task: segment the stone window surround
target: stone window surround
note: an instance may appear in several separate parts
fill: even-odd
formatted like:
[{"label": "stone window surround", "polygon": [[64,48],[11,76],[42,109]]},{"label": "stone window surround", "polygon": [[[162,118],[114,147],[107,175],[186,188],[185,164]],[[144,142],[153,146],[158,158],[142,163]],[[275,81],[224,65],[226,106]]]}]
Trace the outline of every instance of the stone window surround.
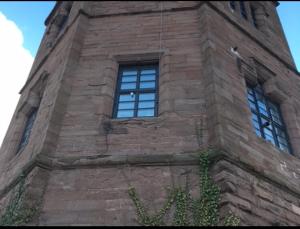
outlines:
[{"label": "stone window surround", "polygon": [[[149,108],[153,110],[153,115],[145,116],[139,116],[139,110],[142,109],[138,107],[141,102],[141,101],[134,99],[133,103],[136,105],[131,109],[127,108],[128,109],[133,111],[133,117],[129,117],[127,118],[142,117],[140,118],[156,117],[157,115],[158,93],[158,65],[157,61],[152,62],[154,63],[150,62],[146,64],[144,62],[140,64],[132,64],[120,65],[119,69],[118,78],[118,84],[116,88],[116,92],[114,98],[115,102],[114,103],[114,108],[113,117],[117,119],[125,119],[122,117],[118,117],[119,108],[119,104],[121,103],[118,98],[123,94],[134,93],[135,95],[139,95],[143,93],[151,93],[155,95],[153,102],[153,107]],[[126,89],[122,89],[122,84],[121,79],[123,78],[122,74],[122,70],[126,69],[124,70],[129,69],[136,71],[137,71],[136,80],[135,82],[136,84],[135,88]],[[141,82],[142,84],[141,78],[140,78],[142,73],[139,71],[149,69],[156,71],[155,72],[154,74],[155,76],[154,80],[150,81],[150,82],[154,83],[154,87],[146,88],[141,88],[137,86]],[[145,109],[147,108],[141,108],[143,109],[141,110]]]},{"label": "stone window surround", "polygon": [[[104,77],[108,77],[113,78],[114,85],[112,85],[113,91],[110,98],[114,98],[115,94],[115,90],[117,85],[118,70],[120,65],[137,64],[157,63],[159,75],[157,85],[158,83],[158,89],[157,93],[160,94],[160,86],[161,78],[169,74],[168,68],[169,66],[165,63],[168,58],[168,50],[155,50],[151,51],[147,51],[143,52],[135,51],[123,53],[113,53],[109,54],[108,59],[112,62],[110,67],[105,70]],[[157,116],[153,117],[146,117],[152,120],[158,118],[160,114],[160,97],[159,95],[157,106]],[[113,105],[112,110],[106,114],[107,118],[114,120],[112,115],[113,111]],[[134,117],[127,120],[140,120],[145,118]],[[112,106],[114,102],[112,99],[111,104],[112,102]]]},{"label": "stone window surround", "polygon": [[24,151],[26,147],[25,147],[19,152],[17,152],[24,130],[28,117],[28,116],[34,108],[38,108],[41,102],[45,88],[47,83],[48,75],[47,71],[44,71],[40,76],[39,78],[29,90],[29,92],[17,111],[16,116],[17,121],[20,125],[17,126],[14,131],[17,134],[13,134],[16,136],[16,140],[17,144],[14,144],[11,149],[9,154],[11,154],[10,158],[12,159],[16,156],[21,155],[23,150]]},{"label": "stone window surround", "polygon": [[[262,84],[265,95],[270,99],[279,105],[284,123],[285,123],[287,132],[290,142],[292,150],[292,155],[300,158],[300,126],[297,120],[295,112],[295,103],[293,98],[289,94],[287,89],[280,86],[281,81],[274,72],[264,65],[262,61],[260,61],[253,57],[251,57],[246,60],[237,58],[237,63],[239,70],[245,81],[245,86],[247,82],[248,84],[254,86],[259,82]],[[250,123],[251,121],[251,113],[249,107],[249,113],[248,117]],[[254,129],[250,131],[255,135]]]}]

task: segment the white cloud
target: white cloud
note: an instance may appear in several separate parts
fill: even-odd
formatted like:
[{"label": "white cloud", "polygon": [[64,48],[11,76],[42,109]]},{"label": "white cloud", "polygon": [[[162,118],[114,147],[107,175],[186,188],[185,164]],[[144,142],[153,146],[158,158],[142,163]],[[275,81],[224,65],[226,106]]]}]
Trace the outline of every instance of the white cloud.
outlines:
[{"label": "white cloud", "polygon": [[27,78],[34,59],[30,52],[23,47],[23,41],[24,41],[22,32],[14,22],[6,18],[6,17],[0,10],[0,109],[0,145],[1,145],[15,109],[20,96],[18,93],[24,84]]}]

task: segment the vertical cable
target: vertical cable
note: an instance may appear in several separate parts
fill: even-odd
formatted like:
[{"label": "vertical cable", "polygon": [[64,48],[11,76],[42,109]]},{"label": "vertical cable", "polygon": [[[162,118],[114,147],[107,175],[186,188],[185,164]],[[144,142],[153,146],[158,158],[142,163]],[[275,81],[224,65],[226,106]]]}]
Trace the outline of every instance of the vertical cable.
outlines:
[{"label": "vertical cable", "polygon": [[163,25],[163,1],[161,1],[160,4],[161,8],[160,6],[161,10],[160,8],[160,28],[159,43],[159,62],[161,58],[162,43],[162,39]]}]

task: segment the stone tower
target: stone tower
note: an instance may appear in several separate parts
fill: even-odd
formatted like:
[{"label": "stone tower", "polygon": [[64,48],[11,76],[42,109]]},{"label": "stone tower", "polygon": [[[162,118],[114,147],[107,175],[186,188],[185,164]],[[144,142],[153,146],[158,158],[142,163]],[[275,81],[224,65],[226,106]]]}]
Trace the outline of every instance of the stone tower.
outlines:
[{"label": "stone tower", "polygon": [[296,69],[276,11],[277,1],[262,2],[156,1],[107,1],[101,2],[58,2],[46,20],[46,30],[27,81],[20,92],[21,96],[0,151],[0,209],[3,216],[16,205],[17,193],[22,194],[22,210],[30,209],[25,218],[30,222],[21,222],[36,225],[137,225],[136,209],[128,193],[129,186],[133,186],[150,213],[157,211],[163,206],[167,197],[166,187],[184,185],[192,196],[198,195],[199,183],[197,153],[212,147],[210,174],[221,190],[220,217],[230,210],[240,218],[240,225],[300,225],[300,74]]}]

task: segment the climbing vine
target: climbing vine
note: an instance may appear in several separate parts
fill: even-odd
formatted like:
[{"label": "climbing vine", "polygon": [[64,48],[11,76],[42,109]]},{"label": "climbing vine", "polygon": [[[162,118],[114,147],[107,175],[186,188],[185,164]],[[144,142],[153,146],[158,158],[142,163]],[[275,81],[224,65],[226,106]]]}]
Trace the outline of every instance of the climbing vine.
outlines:
[{"label": "climbing vine", "polygon": [[0,217],[0,226],[12,226],[23,225],[29,222],[37,212],[37,208],[25,208],[24,203],[25,180],[25,177],[22,175],[19,183],[17,187],[14,189],[8,205],[5,210],[4,214]]},{"label": "climbing vine", "polygon": [[[209,168],[208,150],[199,154],[199,164],[200,186],[200,197],[196,199],[192,198],[187,191],[180,187],[177,187],[170,190],[167,200],[161,210],[153,216],[148,215],[143,205],[138,196],[134,187],[130,187],[129,194],[136,208],[139,224],[146,226],[156,226],[165,225],[162,219],[175,202],[175,210],[173,218],[173,225],[178,226],[216,226],[220,224],[218,212],[219,212],[220,191],[219,187],[215,185],[208,172]],[[223,222],[223,226],[238,226],[240,222],[240,219],[230,212],[225,218]],[[190,212],[192,216],[192,223],[188,218]]]},{"label": "climbing vine", "polygon": [[130,187],[129,192],[129,194],[133,201],[137,209],[138,221],[141,225],[150,226],[157,226],[162,225],[164,224],[162,220],[167,211],[170,209],[175,200],[176,194],[178,194],[174,191],[170,192],[166,202],[163,207],[158,213],[153,216],[149,216],[146,212],[144,207],[140,200],[134,187]]}]

